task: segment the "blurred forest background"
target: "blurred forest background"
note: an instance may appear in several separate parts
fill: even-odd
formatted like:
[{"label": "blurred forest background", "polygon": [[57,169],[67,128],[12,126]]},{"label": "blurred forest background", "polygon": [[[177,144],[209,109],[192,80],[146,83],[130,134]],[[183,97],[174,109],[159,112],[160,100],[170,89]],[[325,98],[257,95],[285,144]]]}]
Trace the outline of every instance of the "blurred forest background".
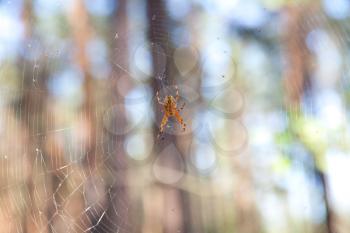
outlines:
[{"label": "blurred forest background", "polygon": [[[350,126],[348,121],[350,98],[349,66],[350,62],[350,2],[345,0],[142,0],[1,0],[0,8],[0,233],[114,232],[119,233],[220,233],[350,233]],[[176,94],[176,84],[180,94],[178,106],[186,105],[181,113],[187,125],[185,132],[173,118],[168,123],[163,140],[157,137],[163,112],[155,97],[158,90],[161,97]]]}]

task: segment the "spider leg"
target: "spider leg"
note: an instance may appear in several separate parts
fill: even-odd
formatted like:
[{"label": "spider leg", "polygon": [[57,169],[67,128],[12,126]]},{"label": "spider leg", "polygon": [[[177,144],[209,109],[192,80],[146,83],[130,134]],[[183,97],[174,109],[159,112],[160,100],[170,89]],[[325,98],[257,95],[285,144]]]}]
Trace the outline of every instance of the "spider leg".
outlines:
[{"label": "spider leg", "polygon": [[177,109],[179,112],[183,110],[184,108],[186,103],[184,102],[182,106],[178,109]]},{"label": "spider leg", "polygon": [[164,127],[167,123],[168,119],[168,117],[165,113],[164,115],[161,122],[160,129],[160,130],[157,137],[159,138],[163,133],[164,129]]},{"label": "spider leg", "polygon": [[157,90],[156,95],[157,100],[160,105],[164,105],[164,102],[162,102],[159,96],[159,92]]},{"label": "spider leg", "polygon": [[178,122],[182,125],[183,131],[185,131],[186,127],[186,125],[183,120],[183,119],[177,110],[175,112],[175,116]]},{"label": "spider leg", "polygon": [[176,101],[177,102],[180,96],[179,97],[179,92],[177,84],[175,87],[176,93],[175,99]]}]

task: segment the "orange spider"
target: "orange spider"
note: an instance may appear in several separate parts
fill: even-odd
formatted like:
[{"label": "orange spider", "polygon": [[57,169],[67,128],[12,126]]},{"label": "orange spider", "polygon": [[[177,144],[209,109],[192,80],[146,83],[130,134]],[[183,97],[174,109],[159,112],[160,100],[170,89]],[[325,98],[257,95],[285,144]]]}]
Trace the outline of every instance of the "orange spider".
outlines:
[{"label": "orange spider", "polygon": [[160,129],[158,136],[158,139],[161,134],[162,134],[164,130],[164,126],[168,123],[168,118],[174,116],[177,120],[182,126],[185,132],[186,126],[179,112],[184,108],[185,102],[181,108],[177,108],[177,102],[180,98],[179,93],[177,86],[175,86],[176,90],[176,96],[174,97],[171,95],[167,95],[162,102],[157,91],[156,96],[159,104],[163,106],[163,109],[164,115],[161,122]]}]

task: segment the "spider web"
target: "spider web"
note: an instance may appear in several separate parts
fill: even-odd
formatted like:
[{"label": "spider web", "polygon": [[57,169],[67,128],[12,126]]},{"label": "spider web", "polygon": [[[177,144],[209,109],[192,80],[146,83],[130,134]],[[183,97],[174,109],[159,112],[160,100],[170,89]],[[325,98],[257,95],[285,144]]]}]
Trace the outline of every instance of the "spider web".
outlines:
[{"label": "spider web", "polygon": [[[114,184],[124,178],[122,172],[116,169],[113,161],[115,152],[125,146],[127,156],[144,166],[130,167],[128,174],[145,175],[144,168],[151,167],[152,175],[142,177],[138,183],[132,179],[130,186],[135,185],[135,190],[156,180],[163,183],[184,188],[184,183],[177,184],[185,175],[185,161],[181,160],[176,170],[169,170],[164,163],[182,158],[176,147],[172,146],[165,148],[155,160],[149,165],[147,159],[151,154],[153,145],[157,142],[152,138],[152,124],[155,120],[146,114],[152,107],[150,90],[146,79],[150,74],[150,65],[142,56],[150,57],[150,51],[155,47],[160,57],[174,56],[181,76],[179,80],[188,81],[192,72],[200,62],[198,51],[186,45],[174,49],[174,54],[167,54],[162,50],[169,50],[158,45],[131,40],[130,48],[130,71],[117,62],[112,69],[122,70],[134,83],[134,87],[125,94],[125,103],[112,104],[107,101],[95,110],[94,116],[88,115],[79,109],[84,100],[80,88],[83,82],[83,74],[74,64],[71,52],[72,45],[66,42],[56,43],[58,38],[39,39],[34,37],[21,40],[17,56],[11,60],[2,62],[1,75],[2,86],[1,91],[1,156],[1,177],[0,217],[3,232],[128,232],[132,227],[127,214],[134,214],[123,198],[117,197],[119,186]],[[187,101],[189,108],[200,101],[201,92],[192,88],[190,83],[177,83],[181,94]],[[105,45],[99,39],[92,42],[101,54],[102,60],[92,60],[92,73],[97,77],[107,73],[101,63],[106,62]],[[160,58],[155,66],[161,71],[156,76],[165,95],[171,92],[175,83],[170,83],[164,71],[166,65]],[[209,162],[187,161],[206,174],[211,170],[215,162],[214,145],[206,146]],[[188,153],[195,155],[202,152],[199,149],[209,138],[208,131],[197,135],[198,139],[193,144]],[[83,164],[90,152],[91,145],[96,145],[95,150],[101,152],[94,166]],[[126,127],[121,127],[117,117],[125,104],[128,123]],[[92,117],[96,119],[97,130],[95,139],[89,136],[91,128],[89,122]],[[39,21],[49,18],[45,13],[40,20],[28,22],[34,25],[34,32],[46,26]],[[170,46],[170,35],[156,32],[157,39],[168,41],[166,46]],[[193,129],[201,129],[204,123],[201,116]],[[187,56],[195,60],[189,65],[180,62]],[[126,136],[125,144],[118,144],[116,138]],[[131,38],[137,38],[138,30],[130,30]],[[19,9],[10,2],[4,8]],[[241,112],[243,102],[236,108],[233,112]],[[207,98],[220,97],[215,91]],[[222,114],[220,106],[215,105],[217,114]],[[200,111],[207,111],[208,106],[204,103]],[[123,36],[116,33],[113,40],[118,40]],[[244,99],[238,89],[235,97]],[[62,8],[64,4],[58,1],[56,7]],[[101,85],[108,85],[108,81],[102,79]],[[34,8],[40,8],[43,3],[39,2]],[[16,74],[15,63],[21,74]],[[166,17],[161,15],[153,15],[152,20],[156,17]],[[203,88],[213,88],[208,80],[209,84]],[[218,76],[221,83],[224,74]],[[13,81],[7,82],[9,77],[13,77]],[[207,71],[211,77],[214,71]],[[134,146],[141,144],[141,150]],[[190,190],[199,194],[200,190]],[[191,127],[186,133],[192,132]],[[225,151],[231,151],[229,146]],[[170,154],[175,156],[167,158]],[[145,35],[141,36],[146,41]]]},{"label": "spider web", "polygon": [[[160,195],[154,184],[158,182],[194,194],[202,201],[201,197],[220,197],[233,191],[232,170],[220,162],[244,153],[248,145],[248,135],[253,135],[250,145],[259,158],[259,150],[266,148],[256,143],[261,128],[274,117],[279,119],[283,128],[284,114],[280,114],[282,107],[266,117],[256,114],[263,110],[257,108],[256,98],[247,99],[242,79],[247,76],[247,86],[251,85],[252,96],[259,97],[258,86],[264,88],[264,83],[256,79],[265,76],[258,72],[262,67],[252,67],[251,63],[237,60],[240,56],[258,57],[256,45],[246,46],[243,55],[230,46],[231,40],[226,28],[221,27],[221,21],[213,16],[208,24],[196,29],[198,34],[192,33],[194,29],[178,22],[183,14],[167,9],[172,21],[166,27],[175,28],[165,34],[153,30],[157,40],[166,41],[165,48],[158,44],[148,44],[146,6],[136,1],[129,1],[129,11],[144,12],[139,14],[129,13],[130,23],[127,39],[118,32],[106,39],[99,37],[92,40],[88,52],[91,56],[91,72],[94,77],[96,97],[100,104],[90,116],[80,110],[84,100],[82,71],[76,67],[73,56],[74,46],[65,40],[46,35],[41,39],[35,38],[19,41],[19,49],[7,48],[5,55],[1,51],[0,83],[1,87],[0,114],[0,220],[1,232],[129,232],[143,223],[151,229],[153,212],[162,213],[157,206],[150,206],[153,195]],[[186,105],[183,115],[188,127],[185,133],[177,129],[176,123],[170,123],[166,131],[179,137],[191,135],[191,144],[184,150],[180,150],[175,144],[171,144],[155,155],[154,147],[159,143],[152,134],[154,124],[160,126],[152,109],[155,97],[149,80],[154,71],[161,96],[174,95],[174,85],[178,86],[182,100]],[[309,28],[322,25],[321,30],[314,30],[308,37],[310,48],[318,51],[322,48],[347,43],[348,34],[346,26],[333,26],[322,12],[306,19],[301,27]],[[127,51],[129,59],[128,68],[117,61],[108,68],[108,40],[123,40],[129,40],[128,48],[114,48],[113,52]],[[129,80],[117,86],[118,92],[123,94],[124,101],[111,101],[115,97],[106,91],[116,77],[109,78],[112,69],[120,72]],[[199,177],[214,177],[218,168],[221,173],[220,188],[213,190],[209,186],[217,181],[193,182]],[[177,76],[169,80],[165,71],[167,57],[172,57]],[[345,93],[347,85],[346,62],[341,73],[340,93]],[[44,13],[44,17],[33,22],[35,31],[44,30],[48,26],[42,23],[48,16]],[[95,161],[86,160],[93,144],[97,154]],[[98,15],[107,10],[88,6],[89,13]],[[94,138],[90,137],[92,116],[96,121],[96,134]],[[14,2],[3,3],[3,8],[19,11]],[[314,100],[304,108],[309,112],[314,111],[318,102]],[[159,56],[154,67],[151,62],[153,48]],[[127,165],[114,158],[116,154],[127,157]],[[124,185],[129,189],[128,198],[118,196],[123,190]],[[53,8],[62,9],[65,3],[58,0]],[[178,211],[174,202],[169,202],[171,213]],[[152,21],[166,16],[156,14],[151,16]],[[59,29],[66,30],[64,22],[59,20]],[[127,123],[120,116],[120,111],[125,111]],[[308,183],[303,183],[303,191],[313,192],[307,189]],[[199,38],[206,38],[206,42],[198,43]],[[264,172],[264,168],[256,166],[257,171]],[[292,209],[298,210],[299,203],[293,205]],[[178,165],[170,170],[169,163]],[[40,0],[35,9],[42,7]],[[258,124],[257,131],[251,129]],[[255,56],[248,56],[250,50]],[[204,213],[209,219],[211,213]],[[279,72],[272,70],[273,76]],[[145,218],[140,217],[142,210]],[[17,12],[15,17],[20,18]]]}]

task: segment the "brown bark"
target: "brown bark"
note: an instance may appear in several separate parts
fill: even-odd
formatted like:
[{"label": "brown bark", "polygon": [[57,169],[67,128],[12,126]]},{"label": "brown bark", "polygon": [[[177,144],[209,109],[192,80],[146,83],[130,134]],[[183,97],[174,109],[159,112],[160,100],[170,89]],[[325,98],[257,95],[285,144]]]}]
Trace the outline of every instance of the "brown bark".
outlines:
[{"label": "brown bark", "polygon": [[75,50],[76,60],[81,69],[83,73],[84,79],[83,85],[84,95],[84,102],[82,108],[82,112],[86,121],[89,136],[89,142],[86,149],[87,153],[86,158],[87,167],[88,165],[92,170],[95,165],[96,135],[96,131],[97,123],[96,125],[95,103],[95,91],[93,87],[94,84],[92,75],[90,71],[89,57],[86,53],[86,49],[90,38],[91,30],[89,26],[89,22],[88,15],[85,8],[84,4],[82,0],[77,0],[73,3],[74,5],[71,14],[71,21],[73,38],[75,43]]},{"label": "brown bark", "polygon": [[[91,34],[91,29],[89,26],[89,16],[85,7],[83,0],[75,0],[69,16],[75,48],[74,49],[76,61],[80,68],[83,74],[83,84],[84,100],[81,112],[82,116],[82,125],[87,134],[87,138],[84,143],[85,155],[83,159],[84,168],[84,172],[87,177],[87,181],[80,181],[84,183],[84,189],[91,192],[95,192],[96,187],[94,177],[96,173],[96,164],[97,152],[96,148],[97,134],[97,125],[95,101],[95,96],[94,81],[90,69],[90,63],[88,55],[86,54],[86,50]],[[77,199],[72,205],[71,210],[78,215],[80,215],[76,228],[77,231],[86,230],[95,225],[94,219],[90,215],[89,211],[84,212],[84,209],[88,208],[89,206],[84,206],[84,201],[86,197],[82,197]],[[95,206],[90,208],[94,211],[98,211]],[[87,203],[95,202],[91,200],[87,200]],[[75,210],[80,208],[80,211]]]},{"label": "brown bark", "polygon": [[113,176],[111,184],[106,187],[106,212],[105,216],[101,221],[101,226],[109,226],[104,232],[111,232],[128,233],[133,232],[136,226],[129,213],[131,208],[129,198],[127,168],[128,170],[127,156],[124,147],[125,140],[127,132],[125,131],[127,124],[124,95],[131,86],[131,82],[128,71],[128,27],[127,4],[127,0],[120,0],[110,19],[111,23],[109,24],[110,28],[109,38],[112,40],[110,44],[111,58],[111,66],[113,69],[108,80],[110,95],[112,98],[112,105],[115,109],[117,114],[111,119],[116,127],[118,128],[118,132],[125,132],[115,134],[107,131],[107,139],[112,142],[112,146],[111,155],[105,164],[110,170]]},{"label": "brown bark", "polygon": [[301,7],[291,6],[285,10],[288,17],[287,30],[284,40],[286,52],[286,54],[289,64],[286,68],[285,72],[284,87],[286,89],[287,97],[287,106],[291,107],[293,111],[297,111],[300,105],[301,99],[308,80],[308,67],[309,55],[305,43],[305,31],[301,30],[301,26],[303,22],[303,10]]},{"label": "brown bark", "polygon": [[234,166],[236,171],[237,177],[237,188],[234,193],[235,217],[234,221],[236,230],[241,233],[255,233],[262,232],[261,227],[259,216],[257,211],[256,206],[254,194],[255,194],[253,181],[250,164],[246,157],[244,157],[245,162],[239,161],[234,162]]},{"label": "brown bark", "polygon": [[[42,149],[44,146],[44,141],[43,137],[37,135],[46,130],[46,126],[44,120],[46,116],[46,101],[48,95],[46,85],[48,78],[48,68],[45,63],[44,54],[39,54],[35,61],[22,57],[18,58],[19,67],[23,68],[22,92],[22,96],[18,105],[19,109],[19,117],[22,121],[24,128],[24,133],[27,137],[27,142],[24,160],[26,164],[26,189],[23,195],[27,196],[25,213],[23,213],[22,226],[24,232],[49,232],[48,220],[51,216],[48,212],[48,203],[45,203],[49,196],[51,191],[49,187],[50,181],[50,176],[45,176],[43,180],[38,175],[45,173],[50,168],[45,167],[47,160],[46,152]],[[25,1],[23,6],[22,17],[25,33],[22,48],[25,53],[29,53],[35,50],[40,53],[40,48],[32,46],[32,42],[40,42],[40,38],[32,32],[35,18],[31,1]],[[39,165],[33,163],[37,158],[40,162]],[[45,213],[42,216],[40,212]]]}]

